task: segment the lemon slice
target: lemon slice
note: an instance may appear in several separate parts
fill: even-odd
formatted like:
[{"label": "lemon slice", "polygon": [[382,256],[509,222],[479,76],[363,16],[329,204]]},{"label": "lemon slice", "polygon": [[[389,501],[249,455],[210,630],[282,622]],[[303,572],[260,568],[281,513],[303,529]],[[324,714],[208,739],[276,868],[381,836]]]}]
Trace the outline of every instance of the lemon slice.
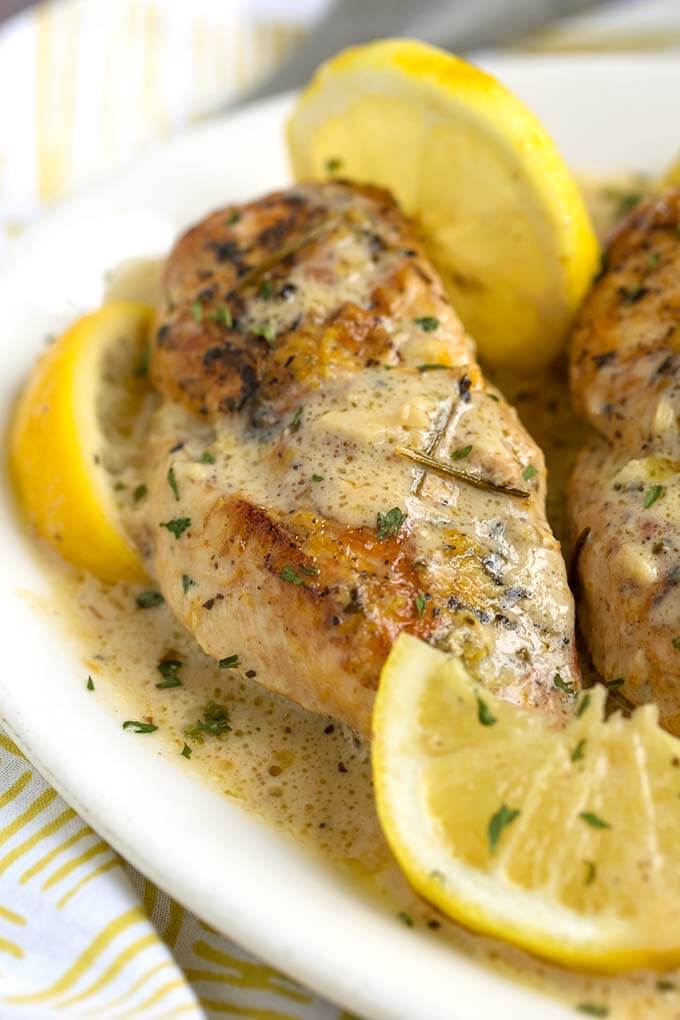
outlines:
[{"label": "lemon slice", "polygon": [[564,343],[571,321],[598,266],[598,245],[578,188],[548,135],[533,113],[492,77],[455,56],[414,40],[385,40],[349,49],[322,65],[297,102],[288,125],[289,150],[297,179],[320,180],[335,176],[388,187],[406,212],[418,218],[430,253],[443,278],[453,305],[489,364],[536,368],[549,362]]},{"label": "lemon slice", "polygon": [[404,872],[416,890],[452,918],[473,929],[503,939],[563,965],[614,972],[633,967],[662,968],[680,963],[680,871],[677,866],[680,826],[680,742],[658,727],[656,707],[645,706],[626,719],[617,714],[603,722],[605,688],[597,687],[582,695],[572,723],[556,732],[544,716],[498,700],[471,679],[460,662],[405,634],[397,641],[383,669],[374,715],[373,766],[379,815],[385,834]]},{"label": "lemon slice", "polygon": [[122,301],[111,303],[80,319],[49,348],[35,367],[17,407],[10,434],[10,464],[18,495],[29,519],[38,533],[52,543],[65,559],[108,582],[142,580],[146,576],[139,557],[123,526],[116,490],[124,485],[119,479],[123,471],[125,446],[135,442],[134,425],[139,408],[146,396],[144,360],[152,311],[143,304]]}]

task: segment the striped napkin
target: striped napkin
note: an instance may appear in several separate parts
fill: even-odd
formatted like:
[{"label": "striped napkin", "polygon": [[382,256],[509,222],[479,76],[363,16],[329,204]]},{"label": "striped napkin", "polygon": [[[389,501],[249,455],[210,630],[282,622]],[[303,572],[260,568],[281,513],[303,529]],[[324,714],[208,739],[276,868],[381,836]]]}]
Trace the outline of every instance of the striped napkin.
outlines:
[{"label": "striped napkin", "polygon": [[[49,787],[9,739],[0,732],[0,1016],[5,1020],[49,1020],[53,1017],[141,1018],[238,1016],[262,1020],[338,1020],[351,1018],[245,953],[191,915],[124,862]],[[54,0],[0,26],[0,253],[11,254],[12,238],[44,208],[129,159],[142,148],[174,132],[266,75],[326,4],[322,0]],[[641,0],[615,5],[530,37],[519,48],[562,51],[680,48],[680,4],[675,0]]]}]

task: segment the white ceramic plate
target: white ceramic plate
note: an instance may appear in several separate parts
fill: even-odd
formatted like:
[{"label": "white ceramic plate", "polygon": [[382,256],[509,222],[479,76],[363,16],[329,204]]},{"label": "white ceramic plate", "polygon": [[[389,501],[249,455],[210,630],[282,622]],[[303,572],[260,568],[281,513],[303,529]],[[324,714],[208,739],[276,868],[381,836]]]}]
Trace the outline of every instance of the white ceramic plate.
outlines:
[{"label": "white ceramic plate", "polygon": [[[548,1020],[575,1015],[569,1009],[481,967],[426,934],[406,929],[280,835],[186,774],[142,741],[131,741],[106,708],[85,693],[79,649],[31,607],[19,589],[41,592],[47,588],[16,522],[7,480],[0,479],[2,667],[0,674],[1,719],[27,754],[71,805],[126,858],[197,914],[276,966],[364,1017],[406,1020],[482,1020],[503,1015],[518,1020]],[[145,156],[84,196],[63,205],[26,234],[0,269],[0,412],[5,420],[12,400],[46,336],[101,300],[105,270],[128,258],[163,253],[179,229],[214,206],[253,196],[288,181],[281,126],[291,101],[284,97],[206,124]],[[597,174],[629,169],[658,170],[669,161],[680,143],[680,65],[677,61],[611,58],[583,59],[503,59],[485,63],[540,115],[572,166]]]}]

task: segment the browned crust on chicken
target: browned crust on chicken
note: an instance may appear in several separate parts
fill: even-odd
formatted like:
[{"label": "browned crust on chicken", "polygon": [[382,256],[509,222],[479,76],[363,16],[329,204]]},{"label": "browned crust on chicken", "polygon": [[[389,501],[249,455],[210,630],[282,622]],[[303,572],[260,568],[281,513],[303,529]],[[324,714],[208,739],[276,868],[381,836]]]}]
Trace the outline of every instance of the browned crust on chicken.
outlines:
[{"label": "browned crust on chicken", "polygon": [[658,701],[665,724],[680,728],[680,688],[675,679],[680,669],[680,652],[673,642],[680,634],[680,537],[678,470],[680,466],[678,419],[680,404],[680,188],[637,207],[617,229],[608,248],[602,272],[580,314],[571,344],[571,382],[574,404],[583,411],[598,434],[579,458],[570,486],[570,514],[574,536],[590,528],[579,555],[579,573],[582,595],[580,618],[595,664],[607,680],[616,680],[631,702]]},{"label": "browned crust on chicken", "polygon": [[[148,520],[154,570],[169,604],[207,653],[217,658],[236,652],[255,669],[259,681],[316,711],[327,712],[368,733],[372,700],[384,659],[401,629],[463,657],[471,670],[501,695],[564,717],[574,702],[565,692],[579,685],[573,638],[573,609],[558,546],[544,519],[545,473],[542,455],[498,392],[486,385],[467,338],[413,228],[384,190],[336,183],[302,186],[213,214],[178,241],[168,261],[152,361],[153,380],[165,399],[152,435]],[[425,451],[446,465],[456,462],[500,486],[487,493],[438,473],[427,473],[398,452],[403,447]],[[175,516],[191,521],[178,539],[164,525]],[[395,509],[404,516],[386,527],[379,520]],[[505,494],[503,485],[527,492],[526,498]],[[208,442],[214,459],[201,457]]]}]

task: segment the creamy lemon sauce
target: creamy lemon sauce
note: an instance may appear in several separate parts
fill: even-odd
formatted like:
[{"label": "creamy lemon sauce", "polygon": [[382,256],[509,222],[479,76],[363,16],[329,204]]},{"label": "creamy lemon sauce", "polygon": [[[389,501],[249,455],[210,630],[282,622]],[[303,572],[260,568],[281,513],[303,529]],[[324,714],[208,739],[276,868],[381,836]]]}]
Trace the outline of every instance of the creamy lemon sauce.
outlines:
[{"label": "creamy lemon sauce", "polygon": [[[680,975],[664,974],[661,986],[656,975],[638,974],[615,978],[586,977],[543,964],[507,946],[463,931],[414,898],[384,842],[375,812],[368,746],[329,718],[313,715],[260,686],[248,661],[226,662],[223,669],[203,653],[163,603],[147,605],[141,587],[117,586],[110,589],[88,576],[78,575],[51,554],[46,554],[55,589],[54,611],[83,644],[83,683],[89,673],[94,681],[93,697],[105,698],[128,718],[159,727],[154,733],[129,736],[148,741],[164,755],[296,839],[307,852],[321,855],[334,867],[339,869],[361,894],[378,899],[399,923],[412,927],[414,936],[448,941],[453,948],[576,1006],[607,1007],[610,1017],[638,1020],[680,1017]],[[548,512],[557,537],[565,540],[564,493],[566,481],[586,431],[570,408],[564,363],[536,379],[506,377],[495,379],[545,453],[549,471]],[[138,298],[154,294],[157,276],[156,266],[141,263],[114,274],[110,293]],[[603,188],[588,185],[586,192],[600,230],[604,230],[632,187],[628,182]],[[136,477],[133,470],[118,495],[134,526]],[[231,729],[217,736],[206,731],[206,723],[227,718]],[[349,415],[343,427],[352,427]]]}]

